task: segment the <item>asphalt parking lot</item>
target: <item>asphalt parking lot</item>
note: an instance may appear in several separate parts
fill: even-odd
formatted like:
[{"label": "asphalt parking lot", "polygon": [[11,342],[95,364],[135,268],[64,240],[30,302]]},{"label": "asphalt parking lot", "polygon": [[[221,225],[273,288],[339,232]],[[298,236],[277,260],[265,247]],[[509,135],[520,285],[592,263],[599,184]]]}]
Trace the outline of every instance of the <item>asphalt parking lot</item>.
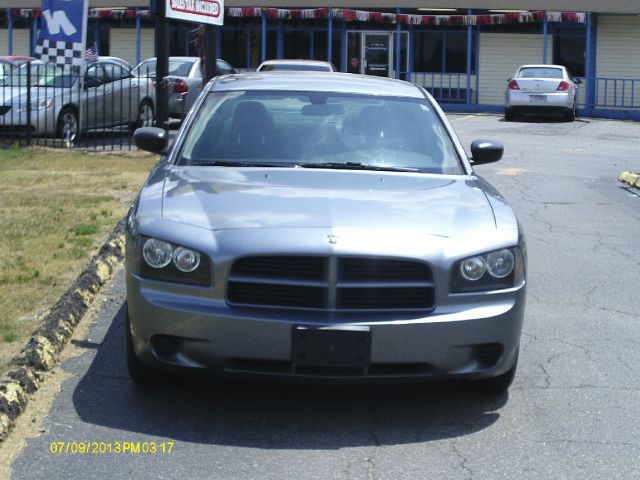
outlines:
[{"label": "asphalt parking lot", "polygon": [[[529,254],[528,298],[518,374],[509,394],[497,399],[439,385],[368,388],[331,388],[207,382],[178,383],[146,390],[137,389],[127,376],[124,355],[124,282],[122,269],[97,301],[66,353],[62,364],[50,378],[2,450],[13,455],[12,479],[89,478],[352,479],[364,479],[637,478],[640,465],[640,310],[638,295],[640,255],[640,191],[627,188],[615,179],[622,170],[640,171],[640,123],[578,118],[577,122],[530,120],[505,123],[501,116],[456,114],[449,117],[466,147],[477,137],[504,141],[506,154],[501,162],[477,167],[477,171],[495,185],[515,209],[527,235]],[[171,444],[171,450],[157,453],[51,453],[57,443],[103,442],[112,446],[117,442]]]}]

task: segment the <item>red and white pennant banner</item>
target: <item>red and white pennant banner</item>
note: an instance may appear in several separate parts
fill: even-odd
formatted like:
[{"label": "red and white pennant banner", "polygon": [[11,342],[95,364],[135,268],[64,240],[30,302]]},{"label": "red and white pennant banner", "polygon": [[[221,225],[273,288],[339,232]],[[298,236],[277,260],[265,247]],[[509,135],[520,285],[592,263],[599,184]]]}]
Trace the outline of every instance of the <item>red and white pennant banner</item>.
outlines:
[{"label": "red and white pennant banner", "polygon": [[[541,22],[546,18],[547,22],[586,23],[586,14],[578,12],[540,11],[506,13],[500,14],[456,15],[425,15],[399,14],[338,8],[290,9],[250,7],[240,8],[232,8],[226,7],[224,16],[232,18],[251,18],[260,17],[264,11],[268,19],[295,20],[305,20],[324,19],[328,18],[330,10],[334,19],[351,22],[386,23],[398,23],[410,25],[441,26],[493,25],[523,23]],[[150,10],[118,9],[89,9],[89,17],[93,18],[110,19],[135,18],[137,14],[144,18],[151,18]],[[39,17],[42,9],[15,8],[11,10],[11,16],[27,18]]]}]

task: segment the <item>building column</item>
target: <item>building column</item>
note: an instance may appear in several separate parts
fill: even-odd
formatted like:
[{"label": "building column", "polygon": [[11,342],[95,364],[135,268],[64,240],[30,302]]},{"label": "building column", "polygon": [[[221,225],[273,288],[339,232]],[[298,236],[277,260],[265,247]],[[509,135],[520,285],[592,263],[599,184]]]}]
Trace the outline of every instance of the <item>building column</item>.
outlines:
[{"label": "building column", "polygon": [[37,43],[38,33],[38,18],[32,13],[33,17],[32,20],[31,51],[31,55],[34,56]]},{"label": "building column", "polygon": [[[396,20],[395,45],[394,60],[395,78],[398,79],[400,78],[400,66],[401,64],[400,60],[401,53],[400,55],[401,49],[401,27],[400,23]],[[398,8],[396,10],[396,15],[400,15],[402,9]]]},{"label": "building column", "polygon": [[10,7],[6,9],[7,19],[7,31],[8,39],[7,37],[8,47],[8,55],[12,55],[13,53],[13,21]]},{"label": "building column", "polygon": [[141,61],[141,17],[139,13],[136,13],[136,64],[139,64]]},{"label": "building column", "polygon": [[585,73],[585,109],[587,113],[592,113],[595,108],[596,100],[596,82],[597,84],[596,71],[596,19],[595,14],[587,13],[586,18]]},{"label": "building column", "polygon": [[266,12],[262,10],[261,27],[261,62],[264,62],[266,60],[267,40],[267,21]]},{"label": "building column", "polygon": [[[467,28],[467,47],[466,70],[466,91],[465,102],[468,108],[471,103],[471,81],[472,59],[472,38],[473,32],[472,25],[468,23]],[[473,10],[469,9],[467,13],[469,15],[473,15]]]},{"label": "building column", "polygon": [[340,63],[339,70],[342,72],[347,72],[347,35],[346,22],[342,20],[341,31],[341,40],[340,49],[341,47],[340,56]]},{"label": "building column", "polygon": [[413,57],[414,47],[413,25],[409,23],[408,42],[408,51],[407,53],[408,57],[407,74],[405,80],[407,81],[411,81],[414,68],[414,61]]},{"label": "building column", "polygon": [[276,57],[280,59],[284,58],[284,35],[282,21],[278,19],[277,24],[277,34]]},{"label": "building column", "polygon": [[332,62],[332,49],[333,27],[333,16],[332,11],[333,10],[329,9],[328,19],[327,36],[327,61]]},{"label": "building column", "polygon": [[547,61],[548,39],[548,23],[547,18],[546,11],[544,12],[543,23],[543,59],[542,63],[547,65]]}]

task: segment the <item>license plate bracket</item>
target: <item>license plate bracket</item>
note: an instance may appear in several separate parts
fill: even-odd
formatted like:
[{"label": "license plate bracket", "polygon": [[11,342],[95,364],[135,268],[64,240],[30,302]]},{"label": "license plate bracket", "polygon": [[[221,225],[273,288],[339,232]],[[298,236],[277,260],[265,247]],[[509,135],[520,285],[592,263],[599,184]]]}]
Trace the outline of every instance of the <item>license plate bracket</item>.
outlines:
[{"label": "license plate bracket", "polygon": [[370,361],[371,349],[371,333],[369,327],[358,327],[312,328],[300,326],[294,326],[292,334],[292,362],[294,366],[307,367],[326,367],[363,368],[367,367]]}]

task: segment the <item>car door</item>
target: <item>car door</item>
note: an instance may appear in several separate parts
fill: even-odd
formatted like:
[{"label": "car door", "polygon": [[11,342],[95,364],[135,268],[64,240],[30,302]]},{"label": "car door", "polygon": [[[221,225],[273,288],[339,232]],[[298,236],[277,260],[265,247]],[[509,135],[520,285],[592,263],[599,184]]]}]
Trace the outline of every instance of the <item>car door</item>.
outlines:
[{"label": "car door", "polygon": [[123,65],[115,62],[104,62],[103,66],[105,70],[107,81],[105,85],[106,89],[106,101],[111,103],[107,107],[111,115],[110,115],[108,124],[113,125],[117,125],[128,124],[132,114],[132,91],[138,84],[138,79],[133,79],[129,69]]},{"label": "car door", "polygon": [[105,86],[106,78],[104,70],[101,64],[88,65],[84,78],[82,115],[84,118],[83,123],[87,129],[94,129],[104,125],[108,112],[105,108],[107,102],[105,100]]}]

